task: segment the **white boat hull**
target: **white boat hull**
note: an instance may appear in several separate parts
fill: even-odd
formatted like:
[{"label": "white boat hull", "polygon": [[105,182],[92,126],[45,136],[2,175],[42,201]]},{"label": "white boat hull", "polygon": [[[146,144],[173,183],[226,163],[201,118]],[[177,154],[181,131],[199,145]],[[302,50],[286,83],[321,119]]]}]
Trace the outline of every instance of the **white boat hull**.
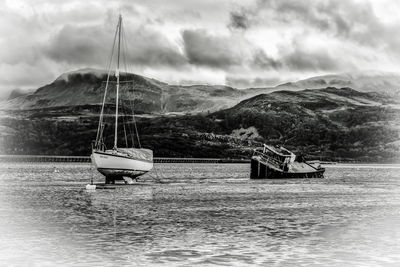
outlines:
[{"label": "white boat hull", "polygon": [[116,180],[121,179],[125,176],[128,177],[135,178],[148,172],[153,168],[153,161],[148,159],[136,158],[118,153],[112,152],[114,153],[99,151],[92,151],[91,159],[94,164],[99,172],[103,174],[108,179]]}]

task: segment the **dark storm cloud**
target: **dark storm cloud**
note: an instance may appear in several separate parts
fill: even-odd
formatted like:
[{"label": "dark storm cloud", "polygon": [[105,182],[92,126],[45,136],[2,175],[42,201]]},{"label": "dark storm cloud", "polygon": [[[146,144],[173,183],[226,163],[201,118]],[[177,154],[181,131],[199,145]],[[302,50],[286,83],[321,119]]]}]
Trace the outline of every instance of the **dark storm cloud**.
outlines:
[{"label": "dark storm cloud", "polygon": [[325,51],[305,51],[297,50],[292,53],[283,57],[282,59],[285,65],[289,69],[293,69],[305,71],[321,71],[319,70],[328,71],[335,71],[339,69],[340,64],[338,63],[338,59],[331,56]]},{"label": "dark storm cloud", "polygon": [[284,0],[282,1],[262,1],[262,3],[266,5],[265,8],[274,8],[278,15],[277,18],[285,22],[302,23],[306,24],[308,27],[315,28],[327,34],[334,35],[339,37],[353,39],[357,40],[360,35],[369,34],[369,29],[363,27],[370,25],[375,27],[379,25],[379,19],[376,17],[370,4],[366,2],[362,3],[357,3],[353,1],[331,1],[333,0],[310,2],[312,1],[302,1]]},{"label": "dark storm cloud", "polygon": [[350,1],[318,0],[314,1],[308,0],[303,1],[291,0],[258,0],[254,6],[243,8],[230,14],[229,28],[241,29],[245,30],[263,28],[269,24],[271,29],[276,28],[279,32],[279,27],[290,27],[295,31],[301,32],[291,36],[291,41],[280,45],[281,51],[277,58],[272,58],[266,55],[261,49],[254,56],[253,67],[278,70],[283,68],[294,71],[336,71],[343,67],[361,68],[349,62],[349,58],[333,56],[329,45],[317,43],[308,48],[295,45],[303,42],[309,36],[324,36],[330,40],[336,40],[347,45],[352,44],[356,47],[371,49],[378,49],[386,53],[390,51],[400,56],[400,35],[396,34],[397,30],[392,27],[382,23],[375,13],[369,2]]},{"label": "dark storm cloud", "polygon": [[83,27],[68,25],[61,29],[61,30],[50,43],[47,52],[48,56],[52,59],[58,62],[64,62],[72,64],[100,64],[105,62],[105,57],[102,58],[101,55],[107,55],[110,53],[106,48],[111,46],[110,37],[113,35],[108,35],[103,31],[101,27]]},{"label": "dark storm cloud", "polygon": [[282,67],[282,62],[278,60],[272,58],[267,55],[264,51],[260,49],[256,49],[254,52],[253,57],[253,66],[254,66],[261,69],[278,69]]},{"label": "dark storm cloud", "polygon": [[[67,25],[53,38],[46,52],[49,57],[58,62],[65,62],[70,64],[91,65],[95,64],[104,66],[110,55],[115,29],[110,29],[106,32],[103,26],[77,26]],[[178,48],[174,47],[162,34],[145,28],[139,28],[131,32],[126,32],[127,37],[126,48],[123,44],[121,49],[127,50],[127,63],[144,66],[179,66],[186,63],[186,59],[179,53]]]},{"label": "dark storm cloud", "polygon": [[309,50],[304,47],[293,44],[294,49],[292,51],[282,54],[278,59],[274,59],[268,56],[263,50],[259,49],[254,51],[252,65],[253,68],[261,70],[274,70],[278,71],[284,69],[292,70],[311,71],[334,71],[339,70],[342,65],[337,58],[330,55],[328,50]]},{"label": "dark storm cloud", "polygon": [[279,58],[275,59],[267,55],[264,50],[247,42],[241,42],[237,40],[232,36],[225,36],[225,37],[210,35],[206,30],[185,30],[182,35],[184,42],[185,52],[190,64],[221,69],[227,69],[238,66],[242,67],[246,66],[252,69],[259,70],[279,70],[283,69],[309,71],[316,71],[320,70],[327,71],[333,71],[338,70],[341,65],[338,63],[338,59],[330,55],[328,50],[324,49],[312,50],[302,46],[295,42],[292,43],[290,51],[284,51]]},{"label": "dark storm cloud", "polygon": [[270,25],[275,25],[279,23],[297,28],[301,27],[305,30],[315,29],[325,34],[338,37],[358,44],[364,46],[385,48],[389,47],[400,52],[400,35],[397,34],[398,30],[398,25],[385,25],[375,13],[370,3],[366,1],[362,1],[308,0],[301,1],[295,0],[259,0],[253,8],[242,9],[240,15],[246,19],[246,27]]},{"label": "dark storm cloud", "polygon": [[240,35],[234,35],[220,36],[212,35],[205,30],[202,29],[198,30],[187,30],[183,31],[182,36],[184,43],[184,50],[190,64],[195,65],[221,69],[228,69],[234,67],[247,67],[261,69],[277,69],[283,66],[281,63],[267,55],[261,48],[252,44]]},{"label": "dark storm cloud", "polygon": [[330,31],[342,35],[348,35],[351,30],[354,21],[358,19],[355,15],[369,15],[373,11],[368,4],[362,5],[355,4],[351,1],[334,1],[330,0],[322,1],[317,1],[277,0],[259,0],[253,9],[243,9],[242,12],[243,16],[247,17],[247,21],[250,21],[254,24],[264,23],[266,21],[278,21],[287,24],[293,24],[304,23],[324,31]]},{"label": "dark storm cloud", "polygon": [[130,34],[133,36],[127,44],[127,49],[130,56],[129,61],[132,63],[147,66],[158,66],[177,67],[181,67],[187,64],[187,60],[184,55],[180,52],[178,47],[173,45],[162,33],[154,31],[142,27]]},{"label": "dark storm cloud", "polygon": [[246,30],[249,26],[249,21],[247,15],[245,11],[234,11],[230,13],[230,21],[228,25],[229,28],[240,29]]},{"label": "dark storm cloud", "polygon": [[396,71],[400,57],[400,39],[397,14],[400,6],[396,1],[352,0],[263,0],[241,1],[223,0],[219,1],[207,0],[200,1],[170,0],[166,6],[164,0],[98,0],[94,1],[32,0],[5,1],[0,10],[0,36],[4,37],[0,44],[0,88],[19,87],[35,87],[48,82],[63,72],[84,67],[105,68],[110,52],[118,14],[122,10],[126,24],[128,64],[139,73],[175,83],[188,80],[221,83],[225,80],[232,85],[245,85],[248,78],[248,86],[267,84],[274,74],[284,81],[284,76],[295,78],[314,73],[359,70],[365,68]]},{"label": "dark storm cloud", "polygon": [[182,34],[185,52],[191,64],[197,65],[201,65],[218,68],[228,67],[234,65],[242,65],[242,59],[240,55],[239,47],[228,38],[230,37],[223,37],[213,36],[204,30],[185,30]]}]

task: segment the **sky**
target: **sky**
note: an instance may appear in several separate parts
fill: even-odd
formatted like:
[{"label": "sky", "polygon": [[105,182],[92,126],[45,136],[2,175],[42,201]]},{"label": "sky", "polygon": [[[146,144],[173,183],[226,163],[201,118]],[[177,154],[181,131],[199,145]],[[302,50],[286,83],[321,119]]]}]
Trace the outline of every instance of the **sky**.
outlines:
[{"label": "sky", "polygon": [[400,60],[400,0],[238,0],[118,0],[0,0],[0,95],[8,93],[13,89],[35,89],[51,82],[64,72],[85,68],[105,69],[110,55],[113,38],[119,14],[122,14],[126,41],[126,57],[129,71],[173,84],[223,84],[240,88],[270,86],[323,74],[370,70],[397,72]]}]

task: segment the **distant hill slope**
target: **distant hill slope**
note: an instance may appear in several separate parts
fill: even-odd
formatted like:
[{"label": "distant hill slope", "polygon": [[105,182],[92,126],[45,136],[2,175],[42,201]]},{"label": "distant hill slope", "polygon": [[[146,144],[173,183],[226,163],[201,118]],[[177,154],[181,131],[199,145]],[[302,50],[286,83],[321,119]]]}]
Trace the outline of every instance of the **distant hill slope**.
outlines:
[{"label": "distant hill slope", "polygon": [[306,79],[295,82],[288,83],[277,86],[275,89],[282,90],[288,89],[292,90],[307,89],[317,89],[329,87],[334,87],[339,88],[348,87],[363,92],[376,92],[399,95],[400,89],[400,75],[397,73],[370,71],[366,71],[362,72],[356,72],[339,74],[335,74],[319,76]]},{"label": "distant hill slope", "polygon": [[[24,95],[10,100],[3,105],[3,109],[32,109],[49,108],[65,106],[94,105],[98,105],[102,103],[107,73],[98,70],[88,69],[63,74],[51,83],[40,88],[33,93],[28,95]],[[161,89],[159,85],[150,80],[138,75],[131,74],[129,75],[124,75],[121,80],[129,79],[135,83],[135,103],[139,108],[149,112],[153,110],[160,109],[161,104],[160,101]],[[108,87],[108,93],[107,102],[111,104],[115,97],[115,81]],[[120,89],[123,98],[127,98],[134,92],[129,90],[127,84],[123,83]]]},{"label": "distant hill slope", "polygon": [[283,109],[283,106],[288,105],[292,107],[297,107],[301,109],[315,112],[317,111],[332,112],[337,109],[341,109],[358,106],[376,106],[394,103],[398,103],[397,100],[378,93],[366,93],[357,91],[351,88],[342,88],[329,87],[322,89],[307,89],[299,91],[289,91],[287,90],[277,91],[267,94],[261,94],[245,100],[228,110],[235,110],[247,108],[254,109],[258,109],[259,112],[263,112],[272,109]]},{"label": "distant hill slope", "polygon": [[[121,77],[120,98],[129,106],[132,99],[136,111],[143,113],[176,112],[212,112],[219,109],[229,107],[237,103],[246,96],[246,92],[226,86],[219,86],[199,85],[187,86],[169,85],[159,81],[134,74],[121,73]],[[21,110],[50,108],[66,106],[93,105],[98,105],[102,103],[107,75],[106,71],[91,69],[84,69],[63,74],[51,83],[40,88],[31,94],[19,96],[2,103],[2,110]],[[106,100],[108,104],[113,105],[115,101],[116,78],[112,76]]]},{"label": "distant hill slope", "polygon": [[8,100],[9,100],[19,97],[32,93],[32,90],[25,90],[19,89],[16,89],[12,90],[7,99]]},{"label": "distant hill slope", "polygon": [[[400,99],[400,74],[369,71],[320,76],[294,82],[282,84],[275,87],[260,88],[236,89],[232,87],[219,85],[193,85],[189,86],[175,85],[170,85],[157,80],[134,74],[122,74],[121,98],[127,106],[131,106],[129,102],[132,99],[137,113],[167,113],[171,112],[188,113],[204,112],[209,113],[234,106],[244,99],[258,95],[282,90],[297,91],[308,89],[319,89],[329,87],[341,88],[346,87],[352,88],[361,92],[378,92]],[[91,69],[87,68],[62,74],[53,82],[40,88],[34,92],[26,94],[16,91],[10,96],[8,101],[1,102],[0,109],[7,110],[17,110],[51,108],[67,106],[92,105],[99,105],[102,101],[107,73],[103,70]],[[109,88],[107,100],[108,105],[114,105],[115,97],[115,77],[112,75],[112,82]],[[133,83],[127,83],[123,81],[133,81]]]},{"label": "distant hill slope", "polygon": [[345,87],[354,89],[361,92],[376,92],[400,99],[400,74],[396,73],[375,71],[360,71],[357,72],[334,74],[318,76],[293,82],[284,83],[274,87],[256,88],[250,88],[246,90],[249,94],[254,94],[252,95],[267,93],[284,90],[297,91],[307,89],[322,89],[328,87],[344,88]]}]

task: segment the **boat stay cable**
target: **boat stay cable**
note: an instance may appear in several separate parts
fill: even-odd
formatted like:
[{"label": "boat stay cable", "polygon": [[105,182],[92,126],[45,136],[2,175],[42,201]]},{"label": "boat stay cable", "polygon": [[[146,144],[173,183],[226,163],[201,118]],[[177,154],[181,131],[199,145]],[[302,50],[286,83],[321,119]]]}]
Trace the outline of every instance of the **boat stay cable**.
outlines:
[{"label": "boat stay cable", "polygon": [[103,124],[104,116],[104,111],[106,99],[111,72],[111,67],[115,49],[116,38],[118,31],[118,25],[117,27],[114,36],[114,38],[110,57],[107,70],[108,70],[107,78],[105,88],[102,105],[100,115],[98,128],[96,137],[95,146],[96,149],[101,149],[104,143],[103,140],[104,122]]},{"label": "boat stay cable", "polygon": [[[124,113],[127,114],[122,97],[119,97],[120,93],[125,93],[128,98],[129,107],[131,119],[126,121],[122,116],[122,122],[124,131],[126,147],[129,147],[128,142],[128,138],[129,138],[134,149],[136,141],[139,148],[141,148],[141,143],[134,110],[135,106],[134,101],[135,88],[134,87],[134,74],[130,70],[130,66],[126,58],[128,47],[124,26],[123,28],[122,16],[120,14],[114,37],[111,53],[111,56],[108,63],[107,79],[105,82],[105,89],[101,109],[95,144],[96,149],[105,150],[105,141],[104,137],[106,125],[104,122],[104,112],[105,114],[107,96],[110,89],[110,84],[115,82],[111,82],[112,69],[111,65],[116,64],[116,69],[115,73],[116,81],[115,117],[114,138],[114,142],[113,149],[117,149],[118,143],[118,131],[119,109],[125,110]],[[121,63],[126,72],[120,72]],[[132,91],[132,93],[128,92],[130,88]],[[131,88],[128,83],[132,83]],[[131,128],[131,124],[133,124],[133,129]],[[128,129],[128,135],[126,127]]]},{"label": "boat stay cable", "polygon": [[[129,87],[130,82],[133,86],[133,76],[131,78],[130,76],[131,72],[128,71],[126,55],[127,55],[127,51],[125,28],[122,28],[122,58],[124,66],[125,74],[125,81],[127,85],[126,87],[125,85],[125,96],[129,97],[128,98],[128,102],[132,98],[129,96],[130,90],[130,85]],[[129,147],[126,133],[125,126],[126,125],[128,126],[129,135],[131,143],[133,149],[134,147],[134,138],[133,136],[134,134],[132,130],[131,124],[129,120],[130,119],[128,116],[127,124],[124,120],[124,129],[126,141],[126,146]],[[125,116],[129,113],[126,111],[124,103],[122,101],[122,106]],[[132,79],[132,81],[128,81],[130,80],[128,79]],[[133,92],[133,87],[132,85],[132,90]]]},{"label": "boat stay cable", "polygon": [[[141,148],[141,144],[136,120],[134,110],[134,100],[132,100],[132,97],[129,97],[130,109],[132,113],[132,118],[135,132],[134,136],[135,134],[138,143],[138,147]],[[126,38],[124,37],[126,36],[124,27],[123,29],[122,27],[122,36],[123,48],[126,52],[128,47]],[[126,72],[128,73],[132,73],[129,68],[126,68]],[[134,86],[132,86],[132,89],[133,93],[132,93],[134,96]],[[133,137],[132,139],[132,145],[133,143]],[[133,80],[133,76],[132,79]],[[133,83],[133,81],[131,82]],[[126,61],[125,62],[126,64]]]},{"label": "boat stay cable", "polygon": [[115,104],[116,102],[115,117],[115,124],[114,141],[114,145],[113,149],[115,150],[117,149],[117,145],[118,135],[117,137],[118,129],[118,118],[119,98],[119,90],[120,82],[119,77],[120,57],[120,53],[121,33],[122,21],[122,17],[120,14],[119,18],[118,29],[118,47],[117,62],[117,66],[115,75],[117,79],[116,90],[116,99]]}]

